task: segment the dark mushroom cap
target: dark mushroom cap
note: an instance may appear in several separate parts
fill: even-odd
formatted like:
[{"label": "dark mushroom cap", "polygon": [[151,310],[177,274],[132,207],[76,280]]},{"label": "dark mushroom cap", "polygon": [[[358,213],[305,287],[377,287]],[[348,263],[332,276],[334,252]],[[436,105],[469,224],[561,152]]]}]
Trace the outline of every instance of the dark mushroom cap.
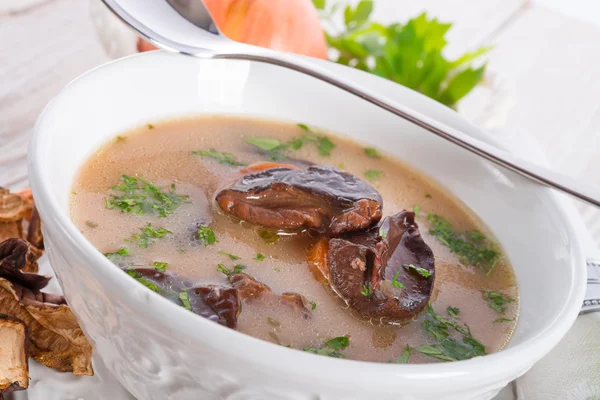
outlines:
[{"label": "dark mushroom cap", "polygon": [[238,291],[234,288],[215,285],[208,285],[204,286],[200,286],[187,290],[191,306],[193,312],[203,317],[233,329],[237,329],[237,319],[242,307]]},{"label": "dark mushroom cap", "polygon": [[38,254],[29,243],[24,240],[17,238],[11,238],[0,243],[0,277],[5,278],[14,283],[16,283],[33,291],[38,291],[48,285],[50,277],[29,272],[22,272],[34,270],[37,271],[37,262]]},{"label": "dark mushroom cap", "polygon": [[367,228],[380,221],[382,213],[382,199],[380,194],[370,185],[354,176],[331,167],[323,166],[312,166],[307,169],[301,170],[289,168],[274,168],[246,175],[231,186],[217,194],[216,200],[222,210],[227,213],[250,223],[272,229],[298,231],[306,229],[336,235],[345,232],[352,232]]},{"label": "dark mushroom cap", "polygon": [[[434,283],[434,257],[430,248],[423,240],[414,219],[414,212],[402,211],[396,215],[386,218],[378,231],[385,232],[384,237],[370,229],[372,237],[368,238],[363,234],[357,236],[357,240],[353,242],[352,237],[330,239],[328,255],[330,282],[332,289],[340,296],[355,310],[364,317],[381,319],[385,321],[398,321],[411,318],[425,307],[431,295]],[[370,288],[371,294],[367,296],[365,288]]]}]

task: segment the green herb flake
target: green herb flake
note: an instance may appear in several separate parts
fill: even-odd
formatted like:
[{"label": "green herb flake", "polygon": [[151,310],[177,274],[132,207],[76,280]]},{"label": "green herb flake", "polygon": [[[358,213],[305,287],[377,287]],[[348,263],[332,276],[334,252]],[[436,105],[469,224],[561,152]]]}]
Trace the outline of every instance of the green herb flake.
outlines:
[{"label": "green herb flake", "polygon": [[393,287],[401,289],[405,288],[404,284],[400,282],[397,280],[398,276],[401,272],[401,269],[399,269],[394,276],[392,280],[391,284]]},{"label": "green herb flake", "polygon": [[410,346],[406,345],[402,354],[396,359],[390,362],[390,363],[401,364],[407,364],[412,350]]},{"label": "green herb flake", "polygon": [[460,309],[457,307],[453,307],[449,306],[447,309],[447,312],[449,316],[456,318],[458,317],[460,313]]},{"label": "green herb flake", "polygon": [[228,257],[232,261],[240,260],[242,258],[233,254],[222,251],[218,251],[218,253]]},{"label": "green herb flake", "polygon": [[281,272],[281,269],[276,267],[272,269],[276,272]]},{"label": "green herb flake", "polygon": [[235,265],[232,270],[230,270],[223,264],[218,264],[217,269],[218,271],[222,273],[228,277],[235,275],[239,273],[246,268],[246,266],[242,264]]},{"label": "green herb flake", "polygon": [[421,209],[421,208],[419,204],[415,204],[413,208],[413,211],[416,217],[419,217]]},{"label": "green herb flake", "polygon": [[511,322],[515,321],[515,319],[514,317],[509,319],[510,318],[503,317],[501,317],[494,320],[493,323],[498,323]]},{"label": "green herb flake", "polygon": [[115,137],[115,143],[119,143],[123,142],[127,140],[127,137],[123,136],[119,136],[121,135]]},{"label": "green herb flake", "polygon": [[263,254],[259,253],[258,253],[254,259],[258,261],[262,261],[266,258],[265,257]]},{"label": "green herb flake", "polygon": [[248,143],[255,146],[264,151],[271,151],[281,146],[281,142],[280,141],[276,139],[266,138],[250,138],[246,139],[247,144]]},{"label": "green herb flake", "polygon": [[189,196],[185,195],[178,195],[175,190],[175,184],[171,185],[170,189],[166,191],[151,183],[141,178],[133,177],[126,175],[122,175],[120,184],[113,186],[112,189],[121,194],[110,194],[106,201],[106,207],[109,209],[117,209],[124,213],[131,213],[141,215],[148,213],[156,213],[161,217],[166,217],[170,214],[173,214],[180,205],[188,201]]},{"label": "green herb flake", "polygon": [[366,285],[362,285],[361,290],[361,294],[366,297],[368,298],[372,297],[373,293],[372,289],[371,287]]},{"label": "green herb flake", "polygon": [[180,248],[176,250],[178,251],[176,252],[179,252],[180,254],[184,254],[188,251],[184,250],[186,249]]},{"label": "green herb flake", "polygon": [[108,258],[111,262],[116,263],[121,260],[121,258],[128,256],[130,253],[129,249],[126,247],[121,247],[118,251],[111,253],[105,253],[104,256]]},{"label": "green herb flake", "polygon": [[219,164],[231,166],[233,167],[238,166],[247,166],[248,163],[237,161],[235,155],[230,153],[225,153],[216,151],[213,147],[208,151],[193,151],[192,154],[203,157],[213,159],[219,163]]},{"label": "green herb flake", "polygon": [[383,175],[383,171],[375,170],[367,170],[364,175],[365,175],[366,179],[371,182],[379,178]]},{"label": "green herb flake", "polygon": [[281,324],[280,322],[270,317],[267,317],[267,320],[268,324],[276,328],[277,326],[278,328]]},{"label": "green herb flake", "polygon": [[155,126],[151,124],[147,124],[147,128],[150,130],[154,129],[155,127]]},{"label": "green herb flake", "polygon": [[311,310],[313,310],[314,311],[317,307],[317,303],[314,301],[312,301],[310,302],[311,306]]},{"label": "green herb flake", "polygon": [[331,155],[331,152],[336,146],[331,140],[326,137],[322,137],[319,142],[319,154],[322,156],[327,157]]},{"label": "green herb flake", "polygon": [[341,351],[349,346],[349,338],[345,336],[341,336],[329,340],[320,348],[304,348],[303,351],[319,355],[337,358],[345,358]]},{"label": "green herb flake", "polygon": [[311,132],[310,128],[305,124],[301,123],[298,123],[297,126],[301,129],[307,132]]},{"label": "green herb flake", "polygon": [[482,290],[482,294],[485,301],[486,300],[491,308],[498,313],[504,313],[506,310],[506,304],[515,301],[512,298],[499,292],[495,291],[486,290]]},{"label": "green herb flake", "polygon": [[[453,361],[464,360],[479,356],[486,355],[485,346],[473,337],[468,326],[462,326],[452,320],[442,317],[435,313],[431,304],[429,302],[427,315],[422,324],[424,331],[437,343],[415,347],[414,350],[431,357],[446,361]],[[450,334],[454,333],[462,338],[462,343]]]},{"label": "green herb flake", "polygon": [[197,227],[196,238],[198,238],[205,247],[209,245],[212,245],[216,243],[216,236],[213,230],[209,227],[204,225],[198,224]]},{"label": "green herb flake", "polygon": [[410,270],[412,269],[413,270],[423,277],[425,278],[429,278],[431,276],[431,272],[429,270],[416,266],[412,264],[403,264],[403,268],[404,267]]},{"label": "green herb flake", "polygon": [[384,229],[383,226],[380,229],[379,234],[383,240],[384,239],[387,238],[387,234],[388,234],[387,230]]},{"label": "green herb flake", "polygon": [[380,156],[378,153],[377,149],[370,147],[366,148],[364,148],[364,152],[368,157],[376,159],[380,158]]},{"label": "green herb flake", "polygon": [[432,199],[432,195],[428,193],[427,193],[423,196],[428,199]]},{"label": "green herb flake", "polygon": [[[475,237],[473,232],[460,233],[455,231],[451,223],[441,216],[434,214],[429,214],[427,218],[433,227],[428,232],[439,240],[443,244],[459,257],[460,261],[465,264],[474,266],[478,268],[487,275],[491,273],[499,259],[499,254],[480,232]],[[474,241],[473,237],[478,239]]]},{"label": "green herb flake", "polygon": [[128,239],[125,241],[136,242],[138,246],[142,248],[146,248],[155,241],[152,239],[159,239],[163,237],[168,234],[172,234],[172,232],[164,228],[153,229],[151,222],[147,224],[147,225],[139,229],[142,232],[139,234],[134,234]]},{"label": "green herb flake", "polygon": [[188,293],[185,289],[184,291],[181,291],[178,295],[178,297],[181,303],[182,307],[190,311],[192,311],[192,308]]},{"label": "green herb flake", "polygon": [[143,276],[133,269],[129,269],[125,272],[132,277],[137,281],[151,290],[155,292],[160,292],[160,288],[154,283],[142,277]]},{"label": "green herb flake", "polygon": [[93,221],[89,220],[88,220],[85,222],[86,226],[87,226],[93,229],[98,227],[99,225],[99,224]]},{"label": "green herb flake", "polygon": [[152,268],[160,272],[165,272],[166,268],[167,268],[168,264],[167,262],[163,262],[155,261],[154,263],[153,261]]},{"label": "green herb flake", "polygon": [[257,233],[262,240],[266,243],[274,243],[279,239],[279,235],[276,232],[264,229],[261,229],[257,230]]}]

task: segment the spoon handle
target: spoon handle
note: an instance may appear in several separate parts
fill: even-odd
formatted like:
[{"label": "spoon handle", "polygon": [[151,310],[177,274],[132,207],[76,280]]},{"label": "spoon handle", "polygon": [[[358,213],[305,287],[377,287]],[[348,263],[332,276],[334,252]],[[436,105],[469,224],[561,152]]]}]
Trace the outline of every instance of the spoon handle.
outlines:
[{"label": "spoon handle", "polygon": [[293,55],[239,43],[227,39],[218,32],[208,12],[200,0],[182,3],[174,0],[103,0],[108,7],[140,34],[161,48],[201,58],[213,58],[247,60],[276,65],[305,74],[337,87],[398,116],[434,134],[511,171],[544,185],[559,190],[592,205],[600,208],[600,191],[594,187],[559,173],[522,160],[507,152],[485,143],[418,112],[405,105],[374,92],[353,82],[336,77],[332,72]]}]

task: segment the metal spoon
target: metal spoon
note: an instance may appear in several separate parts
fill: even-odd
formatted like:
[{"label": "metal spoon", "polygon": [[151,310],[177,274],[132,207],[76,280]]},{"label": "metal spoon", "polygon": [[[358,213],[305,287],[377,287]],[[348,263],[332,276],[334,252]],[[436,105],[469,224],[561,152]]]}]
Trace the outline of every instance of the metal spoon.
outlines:
[{"label": "metal spoon", "polygon": [[323,69],[296,56],[231,41],[220,33],[214,21],[201,0],[102,0],[112,11],[141,35],[157,46],[164,49],[202,58],[240,59],[261,62],[279,66],[303,73],[328,83],[361,98],[486,159],[539,183],[562,191],[594,206],[600,207],[600,190],[577,180],[520,159],[507,152],[473,138],[457,130],[421,114],[407,106],[394,101],[359,85],[334,76],[330,71]]}]

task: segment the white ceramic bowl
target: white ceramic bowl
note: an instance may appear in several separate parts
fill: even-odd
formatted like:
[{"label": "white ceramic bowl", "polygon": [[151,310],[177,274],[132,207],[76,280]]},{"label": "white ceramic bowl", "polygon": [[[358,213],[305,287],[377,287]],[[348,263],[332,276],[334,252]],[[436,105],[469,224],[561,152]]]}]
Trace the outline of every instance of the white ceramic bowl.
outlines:
[{"label": "white ceramic bowl", "polygon": [[[582,301],[585,282],[584,258],[571,224],[551,192],[490,164],[414,126],[323,83],[283,69],[245,61],[199,60],[155,51],[126,58],[101,66],[70,83],[46,108],[36,126],[30,153],[30,178],[41,216],[48,254],[69,303],[98,354],[121,383],[139,399],[228,399],[232,400],[387,399],[489,399],[509,382],[523,374],[552,348],[572,325]],[[209,113],[245,115],[306,123],[346,134],[390,152],[432,177],[463,199],[491,228],[514,265],[522,296],[519,324],[510,345],[501,352],[466,361],[420,365],[379,364],[321,357],[261,341],[200,318],[131,280],[92,246],[69,220],[69,196],[74,175],[83,161],[103,142],[126,129],[150,122],[180,116]],[[447,108],[398,85],[361,72],[336,65],[320,62],[324,66],[366,85],[482,140],[491,140]]]}]

